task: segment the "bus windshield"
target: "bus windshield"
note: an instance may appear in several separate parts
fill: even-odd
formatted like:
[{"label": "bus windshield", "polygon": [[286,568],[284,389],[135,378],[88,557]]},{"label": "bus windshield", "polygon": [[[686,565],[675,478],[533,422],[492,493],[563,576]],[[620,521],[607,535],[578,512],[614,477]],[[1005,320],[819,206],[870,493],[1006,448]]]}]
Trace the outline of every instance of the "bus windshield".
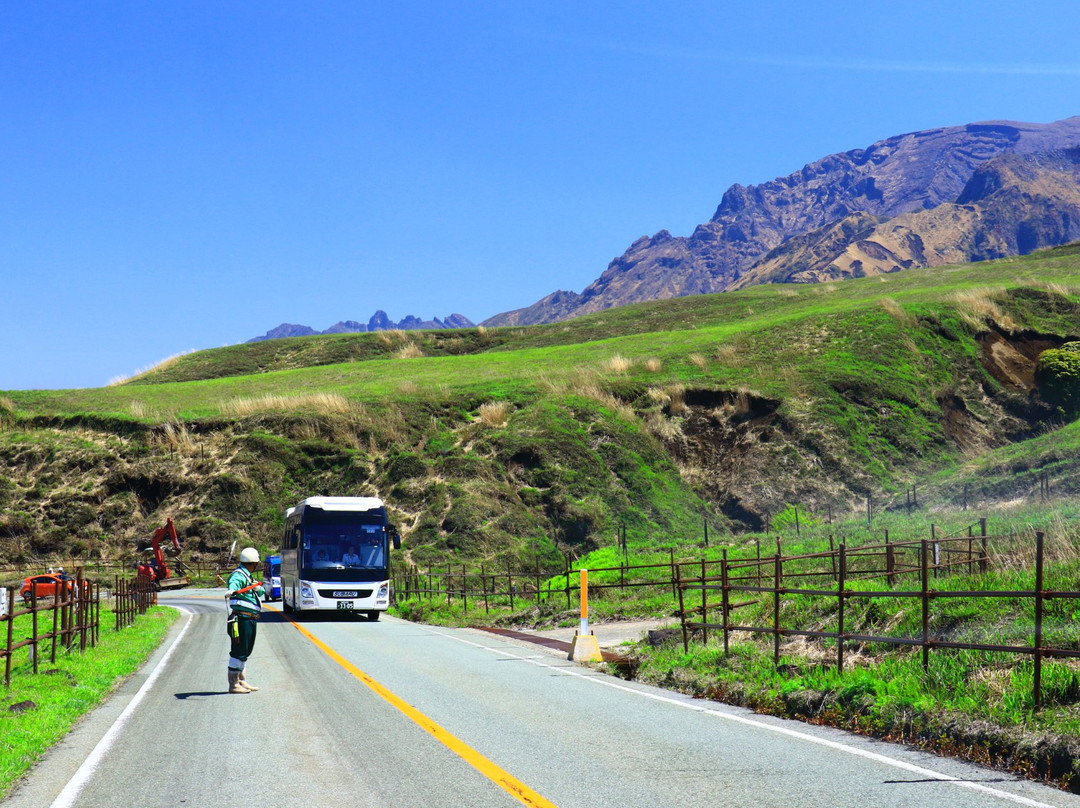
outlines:
[{"label": "bus windshield", "polygon": [[385,517],[380,515],[336,512],[322,512],[310,508],[305,515],[303,538],[303,567],[308,570],[385,569],[387,565]]}]

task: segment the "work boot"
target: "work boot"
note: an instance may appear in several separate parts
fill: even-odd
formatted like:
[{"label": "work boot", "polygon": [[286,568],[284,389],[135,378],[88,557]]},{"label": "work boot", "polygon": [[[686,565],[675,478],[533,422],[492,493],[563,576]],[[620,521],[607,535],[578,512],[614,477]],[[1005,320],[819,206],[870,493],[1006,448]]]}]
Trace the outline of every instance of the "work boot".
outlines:
[{"label": "work boot", "polygon": [[245,673],[242,669],[239,674],[239,682],[242,686],[246,688],[251,692],[260,690],[260,688],[252,684],[246,679]]},{"label": "work boot", "polygon": [[229,688],[228,693],[232,694],[249,693],[252,691],[240,681],[241,672],[229,670],[228,673]]}]

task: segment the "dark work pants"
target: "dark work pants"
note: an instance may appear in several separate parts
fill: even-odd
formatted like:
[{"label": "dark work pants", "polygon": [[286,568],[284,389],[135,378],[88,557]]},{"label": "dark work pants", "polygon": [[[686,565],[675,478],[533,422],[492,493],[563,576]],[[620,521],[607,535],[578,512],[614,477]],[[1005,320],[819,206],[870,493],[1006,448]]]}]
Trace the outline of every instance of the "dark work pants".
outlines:
[{"label": "dark work pants", "polygon": [[239,616],[236,620],[236,636],[230,636],[231,642],[230,656],[228,667],[230,671],[240,671],[244,670],[246,662],[252,651],[255,641],[257,630],[258,620]]}]

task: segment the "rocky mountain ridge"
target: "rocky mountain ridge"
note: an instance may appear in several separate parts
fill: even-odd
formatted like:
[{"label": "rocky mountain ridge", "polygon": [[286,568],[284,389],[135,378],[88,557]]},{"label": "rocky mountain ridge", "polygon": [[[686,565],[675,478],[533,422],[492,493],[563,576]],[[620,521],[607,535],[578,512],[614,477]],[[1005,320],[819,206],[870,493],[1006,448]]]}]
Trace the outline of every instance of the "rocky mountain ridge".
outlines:
[{"label": "rocky mountain ridge", "polygon": [[[994,121],[921,131],[887,138],[866,148],[830,155],[789,175],[755,186],[731,185],[712,218],[687,237],[675,237],[665,230],[638,239],[581,293],[559,290],[526,307],[496,315],[483,322],[486,326],[523,325],[557,321],[635,302],[722,291],[755,282],[758,276],[796,279],[803,257],[827,265],[853,242],[873,243],[847,260],[848,275],[876,261],[901,268],[918,253],[919,225],[898,231],[893,243],[874,230],[887,220],[952,205],[924,224],[971,241],[956,260],[982,260],[979,255],[1020,254],[1038,246],[1064,243],[1074,228],[1072,213],[1055,213],[1051,226],[1035,224],[1054,207],[1053,195],[1024,189],[1027,181],[1058,189],[1068,172],[1060,170],[1061,155],[1029,160],[1020,164],[1000,163],[969,188],[978,170],[997,156],[1051,154],[1080,146],[1080,116],[1048,124]],[[790,245],[794,263],[772,266],[740,284],[741,279],[781,245]],[[979,213],[995,221],[990,229],[976,228],[972,200],[986,200],[1006,185],[1013,188]],[[1019,179],[1049,160],[1058,179],[1048,182]],[[1007,212],[1009,193],[1014,203],[1029,198],[1034,203],[1029,216],[1024,210]],[[1023,232],[1006,233],[1010,217],[1026,224]],[[1040,235],[1031,235],[1031,224]]]},{"label": "rocky mountain ridge", "polygon": [[1004,154],[991,159],[978,168],[955,202],[886,219],[859,212],[805,235],[792,238],[768,254],[728,288],[743,288],[761,283],[809,283],[880,274],[914,268],[974,262],[1022,254],[1080,239],[1080,147],[1028,154]]},{"label": "rocky mountain ridge", "polygon": [[393,330],[433,330],[467,328],[475,327],[475,323],[463,315],[454,313],[442,319],[436,317],[429,320],[423,320],[410,314],[398,322],[392,321],[384,310],[377,310],[366,324],[354,320],[340,321],[322,332],[305,325],[283,323],[260,336],[245,341],[256,342],[272,339],[289,337],[347,333],[370,332]]}]

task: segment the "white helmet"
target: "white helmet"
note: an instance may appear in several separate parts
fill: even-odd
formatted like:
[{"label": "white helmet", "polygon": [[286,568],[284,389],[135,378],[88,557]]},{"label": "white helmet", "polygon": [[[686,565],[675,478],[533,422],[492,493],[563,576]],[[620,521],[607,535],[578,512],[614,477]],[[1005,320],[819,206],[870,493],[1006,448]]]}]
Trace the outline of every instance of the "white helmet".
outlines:
[{"label": "white helmet", "polygon": [[242,550],[239,557],[240,563],[258,563],[260,559],[258,551],[254,548],[248,547]]}]

